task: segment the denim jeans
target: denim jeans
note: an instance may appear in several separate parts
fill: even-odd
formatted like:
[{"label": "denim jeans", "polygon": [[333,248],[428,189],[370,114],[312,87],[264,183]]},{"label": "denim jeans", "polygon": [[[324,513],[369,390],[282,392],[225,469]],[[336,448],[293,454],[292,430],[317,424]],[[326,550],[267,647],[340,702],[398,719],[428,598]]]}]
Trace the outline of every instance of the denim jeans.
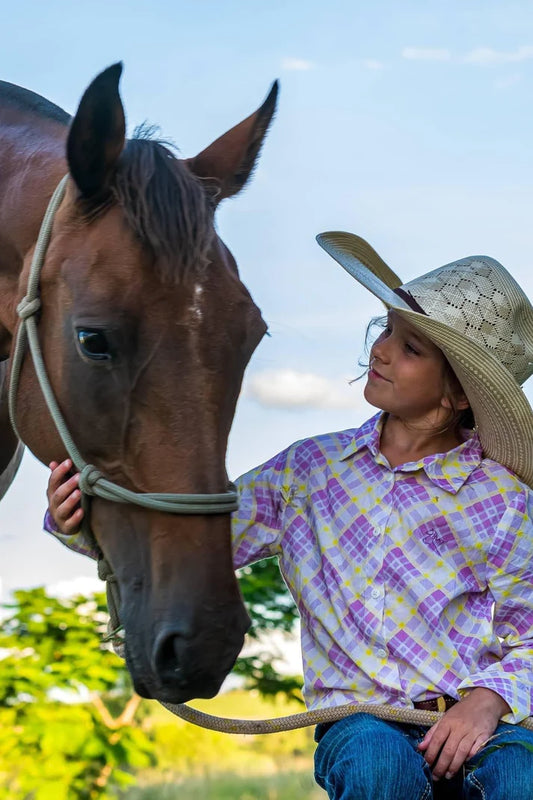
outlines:
[{"label": "denim jeans", "polygon": [[[428,728],[384,721],[368,714],[359,713],[329,725],[317,725],[315,738],[318,743],[315,755],[315,778],[318,784],[327,791],[330,800],[430,800],[439,796],[453,797],[458,800],[533,800],[533,752],[520,745],[521,740],[533,748],[533,731],[503,723],[497,729],[498,738],[492,741],[465,764],[463,775],[452,778],[453,789],[445,779],[433,785],[430,769],[417,747]],[[497,744],[503,747],[491,752],[491,747]]]}]

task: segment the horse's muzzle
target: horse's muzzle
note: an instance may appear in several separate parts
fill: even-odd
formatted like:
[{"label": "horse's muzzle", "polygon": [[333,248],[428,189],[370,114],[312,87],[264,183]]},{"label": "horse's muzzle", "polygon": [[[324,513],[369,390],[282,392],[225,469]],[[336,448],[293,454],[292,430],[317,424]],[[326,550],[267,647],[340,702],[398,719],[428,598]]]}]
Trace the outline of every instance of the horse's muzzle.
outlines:
[{"label": "horse's muzzle", "polygon": [[170,703],[181,703],[196,698],[208,698],[216,695],[235,662],[244,643],[244,636],[251,622],[244,608],[223,631],[219,629],[214,632],[205,632],[191,636],[178,625],[166,624],[157,634],[154,640],[151,655],[149,676],[143,669],[139,675],[135,667],[135,658],[127,660],[136,690],[142,696]]}]

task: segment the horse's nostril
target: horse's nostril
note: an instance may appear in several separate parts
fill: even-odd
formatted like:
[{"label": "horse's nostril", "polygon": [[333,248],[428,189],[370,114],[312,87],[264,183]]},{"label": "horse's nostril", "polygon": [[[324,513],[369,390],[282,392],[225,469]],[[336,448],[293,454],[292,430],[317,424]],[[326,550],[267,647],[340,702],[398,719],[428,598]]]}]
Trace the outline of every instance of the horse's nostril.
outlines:
[{"label": "horse's nostril", "polygon": [[153,656],[153,670],[162,678],[176,683],[180,683],[180,674],[183,669],[181,665],[183,662],[183,652],[186,646],[186,639],[180,631],[169,631],[167,630],[158,636],[154,645]]},{"label": "horse's nostril", "polygon": [[151,667],[157,686],[154,696],[172,703],[185,702],[195,697],[213,697],[219,690],[224,679],[231,669],[243,644],[244,634],[247,627],[248,618],[238,613],[232,627],[205,631],[199,636],[191,635],[192,631],[176,625],[166,625],[160,629],[153,643]]}]

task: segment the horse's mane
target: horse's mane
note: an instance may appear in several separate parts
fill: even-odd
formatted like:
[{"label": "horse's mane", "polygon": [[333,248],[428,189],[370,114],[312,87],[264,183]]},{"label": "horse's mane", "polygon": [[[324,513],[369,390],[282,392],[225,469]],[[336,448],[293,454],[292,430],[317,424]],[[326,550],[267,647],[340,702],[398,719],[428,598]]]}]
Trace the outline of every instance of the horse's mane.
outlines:
[{"label": "horse's mane", "polygon": [[39,95],[27,89],[5,81],[0,81],[0,97],[5,104],[13,106],[23,111],[27,111],[62,124],[67,125],[72,117],[58,106]]},{"label": "horse's mane", "polygon": [[[198,272],[208,263],[208,254],[213,236],[213,206],[206,188],[174,154],[169,143],[155,138],[156,128],[142,124],[136,129],[124,148],[109,192],[106,196],[82,200],[82,213],[86,219],[93,219],[105,210],[111,202],[116,202],[123,210],[128,224],[138,238],[153,254],[163,281],[179,282]],[[69,124],[71,117],[59,107],[34,92],[0,80],[0,98],[4,103],[65,125]]]},{"label": "horse's mane", "polygon": [[[118,203],[124,212],[128,224],[139,239],[154,255],[162,280],[176,283],[184,280],[202,270],[208,262],[208,254],[214,233],[213,222],[213,206],[204,185],[173,153],[166,142],[153,138],[154,128],[145,125],[137,127],[132,138],[128,140],[122,154],[112,183],[110,201]],[[101,202],[98,207],[85,207],[86,216],[91,217],[103,210]]]}]

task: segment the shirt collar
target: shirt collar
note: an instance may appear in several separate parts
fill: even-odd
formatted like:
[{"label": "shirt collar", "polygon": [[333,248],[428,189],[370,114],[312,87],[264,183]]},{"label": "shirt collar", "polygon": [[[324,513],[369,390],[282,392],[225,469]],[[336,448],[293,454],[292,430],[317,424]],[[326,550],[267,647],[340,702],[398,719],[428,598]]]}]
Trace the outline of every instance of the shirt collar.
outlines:
[{"label": "shirt collar", "polygon": [[[422,469],[432,483],[441,489],[456,494],[476,468],[480,465],[483,455],[480,441],[477,433],[472,433],[466,440],[455,448],[443,454],[433,454],[414,462],[408,462],[393,469],[394,472],[414,472]],[[353,439],[345,448],[341,456],[341,461],[349,458],[366,447],[375,462],[380,464],[387,469],[391,469],[386,460],[380,451],[380,438],[385,416],[384,412],[379,412],[355,431]]]}]

